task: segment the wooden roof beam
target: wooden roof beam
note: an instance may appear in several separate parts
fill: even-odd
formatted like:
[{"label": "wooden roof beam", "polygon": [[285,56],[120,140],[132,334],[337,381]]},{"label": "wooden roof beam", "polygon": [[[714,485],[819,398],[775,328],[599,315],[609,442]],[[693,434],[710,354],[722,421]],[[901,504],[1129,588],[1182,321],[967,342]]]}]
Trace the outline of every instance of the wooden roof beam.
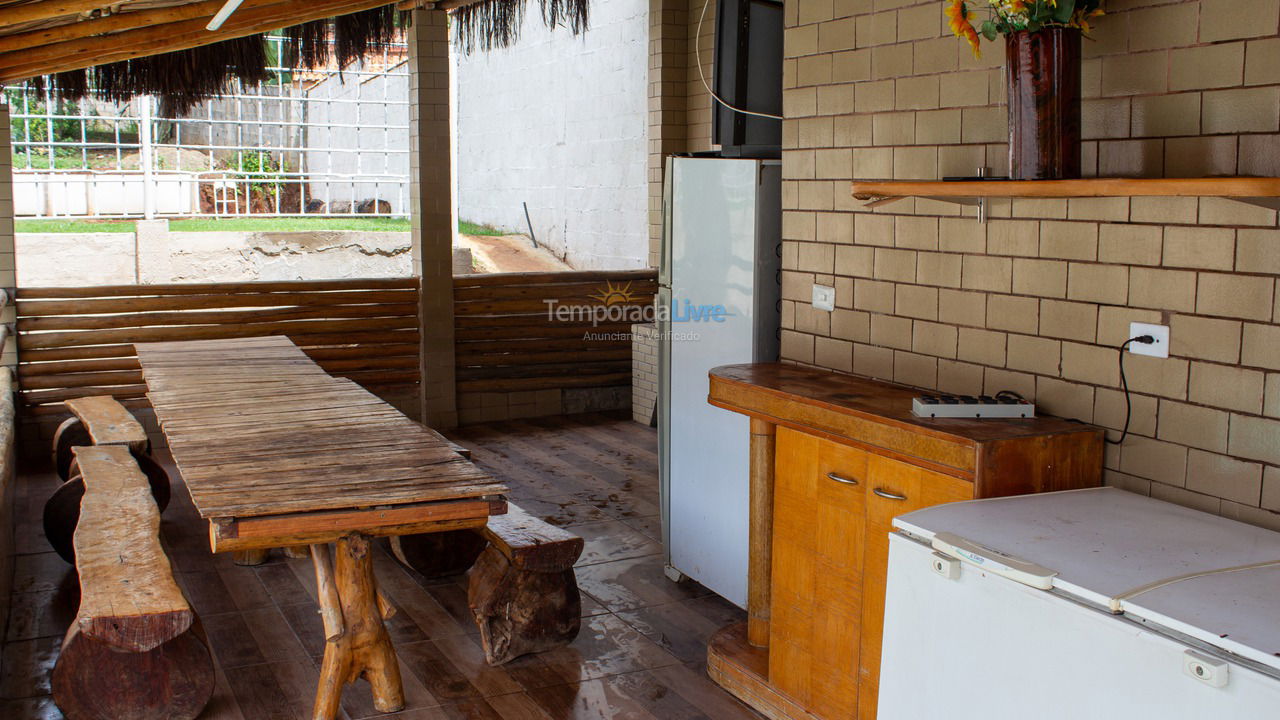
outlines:
[{"label": "wooden roof beam", "polygon": [[210,16],[220,8],[225,0],[207,0],[203,2],[147,10],[122,12],[96,19],[88,19],[26,32],[0,36],[0,53],[19,51],[91,36]]},{"label": "wooden roof beam", "polygon": [[209,16],[54,44],[30,50],[0,54],[0,83],[7,83],[39,75],[68,71],[140,57],[177,51],[274,30],[279,28],[380,7],[388,4],[387,0],[318,0],[303,6],[292,0],[280,2],[259,2],[251,7],[248,3],[217,32],[209,32],[204,28]]},{"label": "wooden roof beam", "polygon": [[107,8],[113,4],[110,0],[40,0],[10,7],[6,7],[0,17],[0,27],[73,15]]}]

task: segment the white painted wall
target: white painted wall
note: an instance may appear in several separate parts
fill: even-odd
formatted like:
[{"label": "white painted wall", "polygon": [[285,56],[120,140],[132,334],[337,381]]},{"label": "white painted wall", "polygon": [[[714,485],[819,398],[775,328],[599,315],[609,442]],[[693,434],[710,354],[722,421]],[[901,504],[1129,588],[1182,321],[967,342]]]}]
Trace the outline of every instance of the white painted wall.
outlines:
[{"label": "white painted wall", "polygon": [[579,269],[641,268],[647,265],[648,244],[646,164],[648,0],[600,0],[592,3],[590,28],[577,39],[564,27],[551,32],[544,26],[536,3],[529,6],[520,38],[515,47],[458,57],[456,114],[458,209],[460,218],[525,232],[522,202],[527,202],[537,240]]}]

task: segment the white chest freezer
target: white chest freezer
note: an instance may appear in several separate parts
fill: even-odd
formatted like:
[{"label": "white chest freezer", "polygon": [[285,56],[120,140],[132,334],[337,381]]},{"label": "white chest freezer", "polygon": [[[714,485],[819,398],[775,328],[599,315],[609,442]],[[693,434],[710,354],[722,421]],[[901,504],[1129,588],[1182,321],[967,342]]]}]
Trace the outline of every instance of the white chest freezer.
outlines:
[{"label": "white chest freezer", "polygon": [[898,517],[891,535],[879,701],[879,720],[964,720],[1120,718],[1174,720],[1280,718],[1280,534],[1110,487],[937,506]]}]

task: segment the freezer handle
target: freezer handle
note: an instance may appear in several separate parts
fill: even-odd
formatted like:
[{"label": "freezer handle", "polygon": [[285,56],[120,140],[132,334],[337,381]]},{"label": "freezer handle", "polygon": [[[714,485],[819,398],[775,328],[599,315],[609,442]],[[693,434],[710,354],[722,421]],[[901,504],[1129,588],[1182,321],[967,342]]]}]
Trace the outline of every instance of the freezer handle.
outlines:
[{"label": "freezer handle", "polygon": [[1047,590],[1053,588],[1053,579],[1058,573],[1050,569],[980,544],[949,532],[940,532],[935,534],[931,543],[934,550],[956,558],[992,573],[1038,589]]}]

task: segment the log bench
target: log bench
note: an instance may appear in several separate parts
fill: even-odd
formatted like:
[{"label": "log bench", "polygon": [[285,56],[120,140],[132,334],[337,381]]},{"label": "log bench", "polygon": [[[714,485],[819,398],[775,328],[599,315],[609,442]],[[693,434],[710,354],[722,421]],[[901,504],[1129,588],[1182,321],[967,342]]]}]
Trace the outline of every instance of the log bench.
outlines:
[{"label": "log bench", "polygon": [[468,572],[468,602],[480,631],[486,662],[498,666],[525,654],[544,651],[570,643],[580,630],[581,600],[573,565],[583,551],[584,539],[530,515],[509,501],[507,514],[490,517],[484,528],[391,538],[392,551],[399,561],[430,578]]},{"label": "log bench", "polygon": [[45,504],[43,518],[45,534],[51,545],[67,562],[74,562],[74,549],[72,538],[75,531],[84,489],[75,449],[84,446],[122,447],[128,451],[146,477],[159,510],[163,512],[170,500],[170,484],[166,470],[148,454],[150,445],[145,429],[119,401],[109,396],[92,396],[67,400],[66,405],[73,416],[62,423],[55,434],[53,444],[53,462],[60,477],[65,481],[51,496]]},{"label": "log bench", "polygon": [[160,515],[147,480],[124,445],[74,448],[84,483],[79,522],[74,532],[75,559],[82,596],[76,618],[66,633],[52,676],[52,699],[68,720],[183,720],[197,717],[210,699],[215,681],[214,667],[198,619],[175,581],[159,538]]}]

